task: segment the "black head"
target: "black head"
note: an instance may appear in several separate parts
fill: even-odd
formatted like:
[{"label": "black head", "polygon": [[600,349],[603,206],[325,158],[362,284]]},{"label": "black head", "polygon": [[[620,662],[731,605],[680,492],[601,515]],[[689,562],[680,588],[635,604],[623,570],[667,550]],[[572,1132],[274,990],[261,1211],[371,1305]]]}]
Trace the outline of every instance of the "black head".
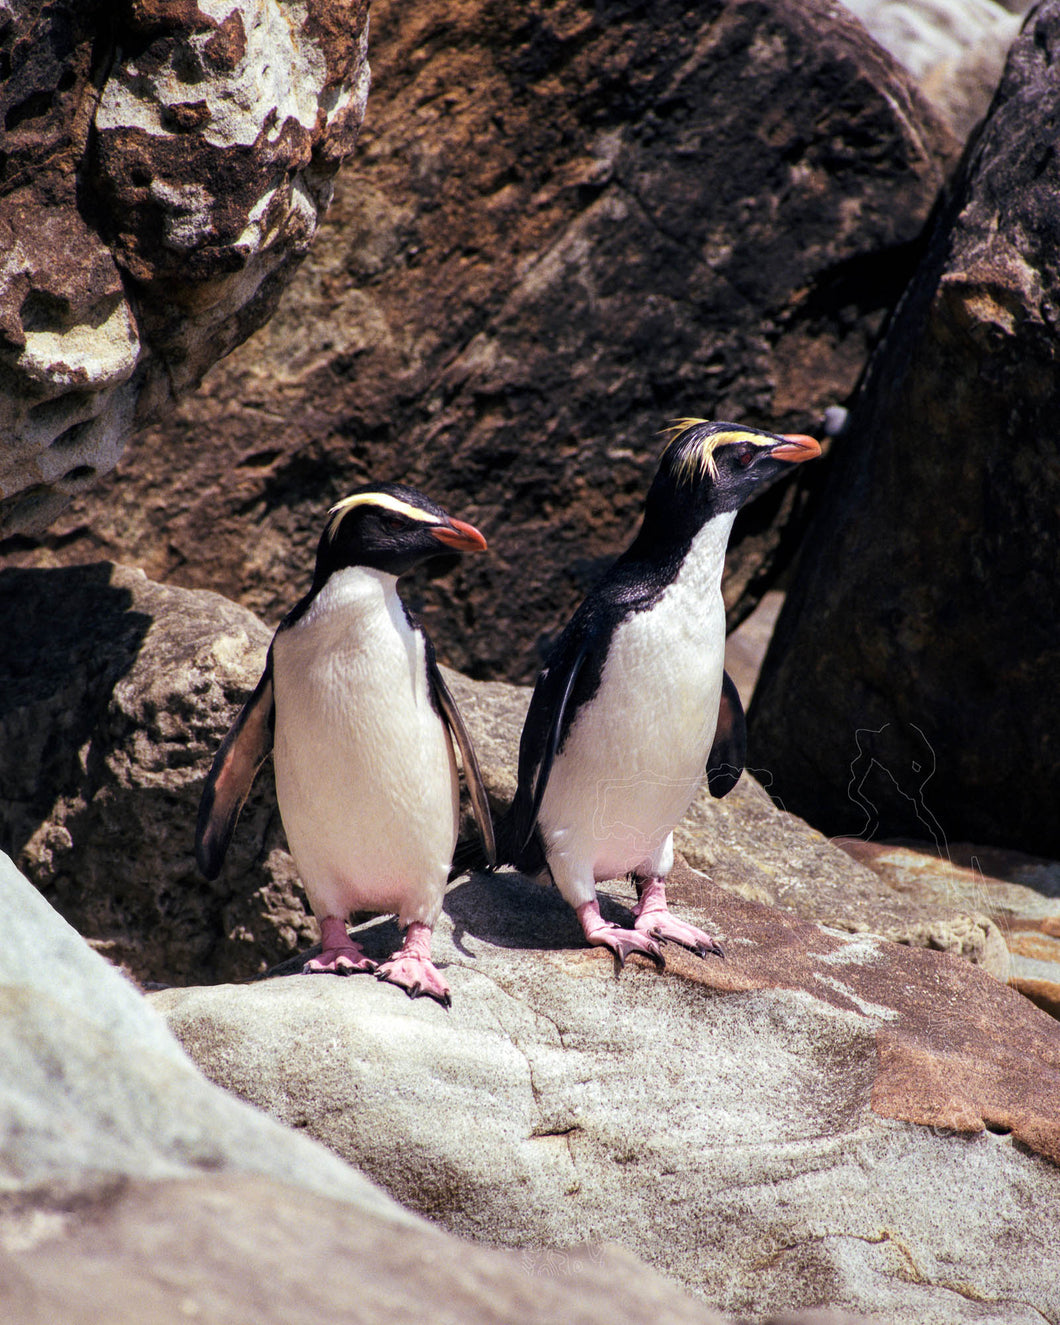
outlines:
[{"label": "black head", "polygon": [[477,551],[486,549],[486,541],[474,526],[452,518],[439,505],[421,493],[404,485],[387,483],[362,487],[332,507],[318,546],[314,587],[319,588],[333,572],[346,567],[364,567],[400,576],[426,560],[455,551]]},{"label": "black head", "polygon": [[755,494],[797,463],[819,456],[822,448],[814,438],[799,434],[779,435],[730,423],[681,419],[662,457],[647,500],[646,517],[696,529],[714,516],[736,511]]}]

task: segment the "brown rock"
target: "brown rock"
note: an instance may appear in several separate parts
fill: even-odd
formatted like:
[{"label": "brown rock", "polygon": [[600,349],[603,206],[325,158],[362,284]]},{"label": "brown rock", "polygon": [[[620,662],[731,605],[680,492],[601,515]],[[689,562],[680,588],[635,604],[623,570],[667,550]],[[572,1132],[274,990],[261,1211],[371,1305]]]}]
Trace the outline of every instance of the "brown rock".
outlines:
[{"label": "brown rock", "polygon": [[865,842],[855,839],[837,839],[837,845],[875,872],[898,893],[915,896],[922,904],[969,908],[991,918],[1007,946],[1003,969],[993,970],[1042,1009],[1060,1018],[1060,864],[1013,852],[963,843],[953,844],[941,855],[918,844]]},{"label": "brown rock", "polygon": [[951,205],[939,216],[928,251],[858,398],[842,450],[767,655],[750,716],[751,734],[786,805],[830,834],[988,842],[1056,858],[1060,853],[1056,770],[1060,763],[1060,578],[1056,575],[1060,424],[1054,393],[1059,358],[1056,201],[1060,175],[1049,127],[1060,110],[1060,5],[1049,0],[1033,12],[1013,49],[991,115],[967,156]]},{"label": "brown rock", "polygon": [[[137,560],[154,578],[219,589],[274,622],[289,600],[289,583],[309,558],[325,505],[368,477],[404,477],[485,529],[494,555],[418,587],[430,630],[454,665],[477,677],[531,678],[541,637],[555,631],[603,564],[631,537],[661,445],[660,429],[680,414],[733,417],[780,429],[816,430],[823,407],[852,390],[883,314],[901,285],[953,144],[908,79],[840,8],[820,0],[655,5],[650,15],[620,5],[464,0],[445,9],[376,3],[371,24],[376,84],[357,169],[342,176],[325,241],[268,330],[233,358],[177,416],[146,435],[112,483],[78,502],[34,556],[36,563],[106,555]],[[768,492],[740,521],[725,587],[733,622],[751,608],[790,554],[806,495],[791,484]],[[129,159],[114,192],[133,217],[152,203],[133,175],[137,138],[126,129],[119,143]],[[141,229],[122,248],[131,261],[177,262]],[[244,165],[222,158],[238,200]],[[219,199],[209,214],[219,233],[230,231]]]},{"label": "brown rock", "polygon": [[251,614],[211,593],[175,590],[151,584],[141,572],[100,564],[46,572],[0,571],[0,618],[7,622],[0,648],[0,843],[61,913],[100,950],[139,979],[170,982],[248,976],[312,941],[316,933],[285,846],[271,776],[259,778],[244,810],[241,831],[219,885],[208,885],[195,868],[193,833],[199,795],[217,745],[260,674],[270,634]]},{"label": "brown rock", "polygon": [[290,7],[239,0],[220,24],[194,4],[144,0],[118,6],[60,0],[5,10],[0,23],[0,112],[5,126],[0,187],[0,534],[42,530],[70,500],[115,466],[127,439],[265,320],[313,237],[339,162],[353,147],[367,92],[366,0],[337,8],[333,0],[310,0],[294,22]]}]

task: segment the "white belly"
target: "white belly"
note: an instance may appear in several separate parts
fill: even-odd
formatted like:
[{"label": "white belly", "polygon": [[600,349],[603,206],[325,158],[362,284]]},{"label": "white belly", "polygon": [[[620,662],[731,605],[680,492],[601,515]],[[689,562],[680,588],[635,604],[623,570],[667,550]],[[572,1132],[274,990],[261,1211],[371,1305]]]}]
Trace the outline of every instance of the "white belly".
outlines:
[{"label": "white belly", "polygon": [[690,554],[685,568],[652,609],[634,614],[615,631],[596,696],[579,711],[549,778],[539,817],[550,867],[559,889],[575,907],[594,896],[593,882],[635,871],[639,874],[667,873],[672,862],[671,832],[689,807],[701,783],[717,724],[724,664],[724,607],[720,592],[720,556],[709,580]]},{"label": "white belly", "polygon": [[393,577],[356,568],[334,575],[302,619],[276,636],[273,653],[276,718],[274,758],[278,802],[290,848],[315,914],[345,916],[352,910],[395,912],[403,926],[414,920],[433,925],[439,912],[457,832],[458,788],[455,762],[447,731],[428,698],[423,638],[407,625]]}]

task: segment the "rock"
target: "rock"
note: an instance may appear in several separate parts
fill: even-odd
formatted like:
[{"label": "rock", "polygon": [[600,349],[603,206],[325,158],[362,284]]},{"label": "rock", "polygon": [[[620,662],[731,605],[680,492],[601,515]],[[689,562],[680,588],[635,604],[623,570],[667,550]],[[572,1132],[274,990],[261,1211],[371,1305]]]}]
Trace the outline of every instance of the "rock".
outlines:
[{"label": "rock", "polygon": [[50,1199],[70,1202],[74,1193],[120,1193],[123,1177],[150,1181],[194,1178],[204,1174],[258,1175],[352,1204],[394,1228],[404,1229],[416,1221],[362,1177],[304,1136],[293,1134],[201,1078],[159,1017],[136,990],[64,922],[0,852],[0,910],[5,940],[0,947],[0,1063],[0,1221],[7,1224],[0,1239],[20,1220],[20,1192],[45,1210]]},{"label": "rock", "polygon": [[[278,1124],[205,1081],[143,998],[64,923],[4,856],[0,856],[0,1004],[0,1317],[9,1325],[112,1323],[254,1320],[269,1325],[315,1313],[358,1325],[384,1317],[488,1324],[517,1320],[548,1325],[557,1320],[723,1325],[722,1319],[690,1299],[619,1247],[592,1246],[520,1257],[463,1244],[410,1215],[324,1148]],[[613,1285],[621,1276],[625,1289],[617,1300]]]},{"label": "rock", "polygon": [[[0,571],[0,615],[10,624],[0,641],[0,843],[53,904],[97,948],[140,981],[183,984],[239,979],[261,973],[313,942],[317,935],[285,843],[268,766],[254,784],[220,877],[210,885],[198,874],[193,857],[194,825],[202,786],[219,743],[261,674],[270,633],[250,612],[212,593],[151,584],[139,571],[104,564],[47,571]],[[675,838],[687,860],[732,891],[844,929],[957,952],[1005,979],[1009,958],[997,927],[978,907],[898,892],[795,817],[777,810],[750,773],[723,802],[701,793]],[[504,810],[514,796],[519,738],[530,690],[497,682],[474,682],[446,668],[444,672],[472,732],[495,813]],[[464,832],[475,831],[466,805]]]},{"label": "rock", "polygon": [[[956,147],[908,78],[843,10],[822,0],[653,5],[650,22],[630,5],[461,0],[444,11],[378,1],[371,12],[375,92],[355,167],[339,176],[335,203],[307,266],[269,324],[173,416],[145,435],[111,483],[78,500],[43,543],[8,547],[24,565],[94,558],[134,559],[154,578],[218,590],[276,622],[310,559],[326,506],[368,478],[406,478],[485,530],[493,554],[417,586],[432,635],[455,667],[481,678],[530,680],[539,664],[541,639],[554,633],[602,567],[631,537],[662,443],[659,433],[676,415],[732,417],[770,427],[814,432],[824,409],[853,390],[883,316],[911,269],[916,242]],[[731,623],[747,613],[791,554],[807,500],[803,486],[779,485],[741,516],[726,584]]]},{"label": "rock", "polygon": [[1060,580],[1056,577],[1060,426],[1053,390],[1058,366],[1055,202],[1060,180],[1048,126],[1060,108],[1055,52],[1060,48],[1060,5],[1050,0],[1034,11],[1013,49],[991,114],[967,159],[951,203],[938,218],[928,252],[862,387],[764,663],[749,718],[752,737],[786,806],[830,835],[982,842],[1056,859],[1060,854],[1055,775],[1060,728]]},{"label": "rock", "polygon": [[1060,863],[1041,860],[1018,853],[959,843],[951,844],[943,855],[925,849],[925,844],[882,843],[839,839],[836,843],[902,894],[914,894],[922,903],[966,907],[990,917],[1003,936],[1007,949],[1008,982],[1049,1014],[1060,1019]]},{"label": "rock", "polygon": [[726,641],[725,666],[736,685],[745,709],[749,705],[765,653],[783,601],[783,593],[771,590],[762,599],[752,614],[744,620],[736,630],[730,633]]},{"label": "rock", "polygon": [[174,982],[243,978],[313,941],[316,934],[283,839],[271,776],[260,777],[244,809],[240,832],[221,879],[209,885],[194,866],[194,826],[202,785],[219,742],[260,675],[271,633],[252,614],[210,592],[178,590],[152,584],[139,572],[102,563],[43,572],[0,571],[0,614],[7,623],[0,644],[0,843],[61,913],[100,950],[140,980]]},{"label": "rock", "polygon": [[368,89],[366,0],[347,6],[328,0],[234,0],[222,5],[135,3],[114,7],[84,0],[58,0],[54,3],[2,8],[0,34],[3,65],[4,173],[0,188],[0,534],[42,531],[71,499],[115,466],[132,432],[169,410],[174,399],[267,319],[313,237],[340,161],[353,150]]},{"label": "rock", "polygon": [[[752,1321],[814,1305],[890,1322],[1037,1321],[1060,1308],[1060,1026],[1005,985],[946,954],[836,933],[711,886],[683,869],[677,879],[683,913],[722,937],[727,958],[709,962],[669,948],[665,973],[633,957],[619,976],[610,955],[583,947],[576,919],[557,894],[517,875],[477,876],[450,889],[434,946],[455,994],[451,1012],[365,977],[334,980],[299,975],[236,987],[169,990],[150,997],[208,1076],[325,1143],[429,1219],[478,1240],[531,1251],[615,1239],[717,1309]],[[634,890],[626,884],[605,888],[604,913],[628,919]],[[382,953],[397,937],[391,921],[359,931],[369,950]]]},{"label": "rock", "polygon": [[[462,1243],[420,1222],[400,1234],[351,1206],[258,1179],[223,1177],[181,1182],[130,1183],[90,1205],[39,1212],[47,1231],[15,1232],[13,1253],[5,1255],[0,1231],[0,1306],[9,1325],[92,1325],[103,1317],[111,1325],[183,1325],[190,1318],[216,1324],[252,1320],[262,1325],[281,1325],[310,1316],[348,1325],[370,1325],[377,1320],[434,1320],[443,1325],[551,1325],[560,1320],[595,1325],[726,1325],[721,1316],[692,1300],[619,1246],[588,1247],[570,1251],[518,1255]],[[816,1314],[791,1319],[791,1325],[822,1325]]]},{"label": "rock", "polygon": [[1009,11],[1028,7],[1018,1],[1009,8],[989,0],[863,0],[844,0],[844,4],[862,21],[872,36],[917,79],[921,88],[958,137],[964,140],[986,112],[1001,76],[1007,52],[1021,25],[1020,14]]}]

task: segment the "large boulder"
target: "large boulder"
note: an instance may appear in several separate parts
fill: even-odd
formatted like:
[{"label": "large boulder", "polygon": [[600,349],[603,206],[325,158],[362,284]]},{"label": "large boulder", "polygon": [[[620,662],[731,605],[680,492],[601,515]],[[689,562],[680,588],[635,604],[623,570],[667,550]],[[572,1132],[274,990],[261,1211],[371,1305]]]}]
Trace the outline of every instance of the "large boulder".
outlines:
[{"label": "large boulder", "polygon": [[[270,632],[249,611],[212,593],[153,584],[139,571],[103,563],[48,571],[0,571],[0,615],[9,625],[0,640],[0,843],[59,911],[100,950],[142,981],[185,984],[249,977],[305,948],[316,936],[282,833],[270,765],[255,782],[220,877],[208,884],[194,866],[193,836],[198,800],[215,750],[262,670]],[[1005,979],[1009,957],[997,926],[975,896],[919,897],[892,888],[794,816],[777,809],[749,774],[722,803],[702,792],[676,836],[686,859],[735,892],[844,929],[952,951]],[[473,736],[495,809],[506,807],[514,792],[518,742],[530,690],[498,682],[477,682],[446,672]]]},{"label": "large boulder", "polygon": [[1002,74],[1005,56],[1021,25],[1020,12],[1029,7],[1029,0],[1013,0],[1006,6],[991,0],[843,0],[846,7],[856,14],[874,38],[911,72],[924,92],[961,139],[965,139],[986,112]]},{"label": "large boulder", "polygon": [[1031,15],[1011,54],[991,115],[966,160],[951,203],[938,218],[926,258],[908,290],[863,386],[763,667],[750,716],[752,737],[786,806],[830,834],[986,842],[1056,858],[1060,853],[1055,771],[1060,757],[1060,531],[1059,415],[1055,388],[1060,364],[1057,200],[1060,176],[1051,127],[1060,113],[1060,4],[1047,0]]},{"label": "large boulder", "polygon": [[[312,552],[325,506],[365,479],[404,477],[484,529],[494,554],[418,587],[432,631],[455,666],[475,676],[530,680],[539,662],[540,639],[555,632],[601,566],[632,535],[668,422],[680,415],[731,417],[778,429],[816,432],[824,408],[852,391],[885,312],[910,272],[917,240],[956,146],[907,76],[841,8],[822,0],[637,5],[468,0],[438,8],[381,2],[372,5],[374,92],[356,163],[339,177],[335,203],[307,265],[268,327],[219,369],[174,417],[144,435],[111,484],[79,500],[40,548],[21,549],[36,564],[106,555],[136,560],[155,578],[216,589],[276,622]],[[791,552],[805,502],[803,476],[757,501],[738,527],[725,588],[732,622],[748,611]]]},{"label": "large boulder", "polygon": [[329,0],[234,0],[219,4],[49,0],[0,9],[0,112],[5,126],[0,216],[0,534],[43,530],[70,499],[114,467],[131,433],[170,409],[175,398],[267,319],[314,235],[339,164],[353,149],[368,93],[367,0],[347,4]]},{"label": "large boulder", "polygon": [[7,624],[0,646],[0,843],[63,915],[110,958],[143,980],[238,979],[286,956],[316,937],[284,844],[271,777],[260,777],[243,812],[245,825],[218,883],[208,884],[194,866],[194,828],[198,799],[216,747],[261,672],[270,634],[252,614],[208,591],[175,590],[151,584],[141,572],[102,563],[47,572],[0,571],[0,614]]},{"label": "large boulder", "polygon": [[[356,1205],[400,1230],[416,1222],[362,1176],[304,1137],[292,1133],[203,1080],[162,1021],[135,988],[66,924],[5,856],[0,852],[0,911],[5,939],[0,950],[0,1224],[33,1224],[17,1195],[32,1194],[36,1208],[46,1210],[49,1199],[69,1203],[77,1190],[102,1196],[120,1191],[121,1179],[156,1181],[194,1178],[205,1173],[265,1177]],[[58,1218],[51,1231],[62,1231]]]},{"label": "large boulder", "polygon": [[[950,955],[839,934],[711,886],[682,869],[674,882],[682,913],[721,937],[727,957],[705,960],[668,948],[665,973],[637,956],[619,973],[610,954],[583,947],[577,920],[557,894],[517,875],[476,876],[450,890],[434,947],[454,992],[451,1011],[366,977],[340,979],[297,975],[239,986],[170,990],[149,996],[207,1076],[331,1147],[408,1205],[453,1231],[539,1256],[542,1249],[615,1239],[717,1309],[754,1322],[813,1305],[895,1325],[1031,1324],[1060,1311],[1060,1024],[983,971]],[[391,920],[358,931],[367,950],[382,956],[398,936]],[[630,922],[631,884],[604,888],[604,914]]]},{"label": "large boulder", "polygon": [[[382,1318],[459,1320],[463,1325],[548,1324],[561,1320],[624,1325],[725,1325],[713,1314],[619,1247],[596,1245],[525,1258],[464,1244],[410,1214],[326,1149],[206,1082],[144,999],[58,917],[4,855],[0,855],[0,1250],[0,1318],[8,1325],[90,1325],[103,1319],[111,1325],[254,1322],[279,1325],[314,1314],[347,1325],[367,1325]],[[612,1291],[619,1278],[627,1282],[620,1298]]]}]

